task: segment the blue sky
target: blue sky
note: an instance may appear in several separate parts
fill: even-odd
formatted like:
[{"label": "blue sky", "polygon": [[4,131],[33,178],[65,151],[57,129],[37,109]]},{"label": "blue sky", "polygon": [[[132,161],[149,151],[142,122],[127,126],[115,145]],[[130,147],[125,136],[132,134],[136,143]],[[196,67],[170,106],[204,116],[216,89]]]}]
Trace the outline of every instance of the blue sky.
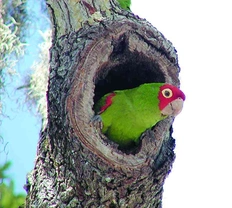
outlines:
[{"label": "blue sky", "polygon": [[[147,19],[173,43],[178,52],[181,71],[180,75],[181,87],[187,98],[182,112],[174,121],[174,136],[176,140],[176,160],[171,173],[165,182],[163,199],[163,208],[203,208],[207,207],[214,208],[222,207],[227,208],[232,207],[231,195],[232,191],[232,167],[231,163],[232,153],[231,148],[232,144],[231,125],[232,110],[231,105],[231,77],[232,65],[231,61],[232,35],[232,25],[231,0],[196,0],[191,2],[183,0],[142,0],[132,0],[132,11],[139,16]],[[17,191],[23,191],[22,187],[25,181],[25,176],[33,167],[40,127],[40,121],[32,113],[28,112],[27,107],[20,102],[19,106],[14,100],[21,99],[22,95],[14,90],[14,86],[18,87],[22,80],[22,76],[10,84],[8,96],[4,98],[4,113],[11,118],[4,118],[1,130],[7,153],[1,151],[0,156],[1,162],[7,159],[13,162],[10,174],[15,178]],[[30,53],[20,62],[19,69],[26,72],[37,55],[36,50],[37,40],[39,40],[39,35],[36,29],[30,38]],[[33,1],[34,8],[36,11],[35,1]]]},{"label": "blue sky", "polygon": [[37,58],[38,56],[38,43],[43,40],[38,30],[45,30],[48,26],[48,22],[43,14],[41,16],[40,7],[40,3],[37,1],[28,0],[28,9],[30,14],[34,14],[33,20],[28,29],[27,47],[25,56],[19,61],[16,67],[17,75],[11,78],[6,79],[6,93],[2,96],[3,108],[3,114],[4,114],[1,126],[1,132],[2,140],[0,140],[0,162],[1,164],[7,161],[11,161],[12,165],[8,174],[12,176],[16,183],[15,182],[16,193],[25,192],[23,186],[26,180],[26,174],[33,169],[36,155],[36,148],[39,138],[39,134],[41,126],[40,118],[37,116],[34,108],[25,103],[25,96],[23,90],[16,90],[17,87],[24,85],[25,76],[31,73],[30,67]]}]

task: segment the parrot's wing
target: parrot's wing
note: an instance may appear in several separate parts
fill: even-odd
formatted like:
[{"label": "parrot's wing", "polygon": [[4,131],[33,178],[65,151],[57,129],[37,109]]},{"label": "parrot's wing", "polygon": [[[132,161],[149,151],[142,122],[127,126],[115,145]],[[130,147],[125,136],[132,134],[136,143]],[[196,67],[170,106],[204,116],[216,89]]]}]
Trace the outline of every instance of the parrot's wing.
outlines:
[{"label": "parrot's wing", "polygon": [[111,107],[112,101],[113,103],[112,98],[117,94],[114,92],[110,93],[109,93],[102,97],[97,103],[94,109],[96,114],[100,114],[106,110],[110,105]]}]

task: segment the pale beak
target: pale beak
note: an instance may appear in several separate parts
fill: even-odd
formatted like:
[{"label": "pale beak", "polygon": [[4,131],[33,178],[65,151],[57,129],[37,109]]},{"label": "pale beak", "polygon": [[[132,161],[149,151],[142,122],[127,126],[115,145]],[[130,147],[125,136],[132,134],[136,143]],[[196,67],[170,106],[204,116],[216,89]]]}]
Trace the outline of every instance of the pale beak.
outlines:
[{"label": "pale beak", "polygon": [[183,105],[184,102],[182,98],[178,98],[174,100],[165,107],[161,112],[162,114],[167,116],[171,115],[172,116],[176,116],[182,111]]}]

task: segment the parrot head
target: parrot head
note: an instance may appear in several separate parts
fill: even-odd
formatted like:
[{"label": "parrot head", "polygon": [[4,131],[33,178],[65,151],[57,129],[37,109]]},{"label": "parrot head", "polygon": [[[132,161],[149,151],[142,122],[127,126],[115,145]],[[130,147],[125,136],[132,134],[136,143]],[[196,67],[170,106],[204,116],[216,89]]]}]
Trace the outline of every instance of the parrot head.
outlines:
[{"label": "parrot head", "polygon": [[161,114],[165,116],[177,116],[181,111],[183,107],[183,103],[185,99],[185,96],[183,92],[178,88],[172,85],[169,84],[165,84],[161,86],[160,89],[158,96],[159,102],[159,109],[161,110]]}]

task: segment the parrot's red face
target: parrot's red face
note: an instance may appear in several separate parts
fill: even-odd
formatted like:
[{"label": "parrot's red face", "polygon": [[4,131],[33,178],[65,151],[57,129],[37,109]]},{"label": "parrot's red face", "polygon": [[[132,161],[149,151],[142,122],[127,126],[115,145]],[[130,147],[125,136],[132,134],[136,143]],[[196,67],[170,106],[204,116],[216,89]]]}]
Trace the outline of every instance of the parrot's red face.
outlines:
[{"label": "parrot's red face", "polygon": [[185,99],[185,96],[183,92],[178,88],[172,85],[168,84],[164,84],[164,85],[160,87],[160,90],[158,95],[159,103],[159,107],[161,111],[162,114],[168,116],[168,115],[177,116],[181,111],[183,107],[183,103]]}]

